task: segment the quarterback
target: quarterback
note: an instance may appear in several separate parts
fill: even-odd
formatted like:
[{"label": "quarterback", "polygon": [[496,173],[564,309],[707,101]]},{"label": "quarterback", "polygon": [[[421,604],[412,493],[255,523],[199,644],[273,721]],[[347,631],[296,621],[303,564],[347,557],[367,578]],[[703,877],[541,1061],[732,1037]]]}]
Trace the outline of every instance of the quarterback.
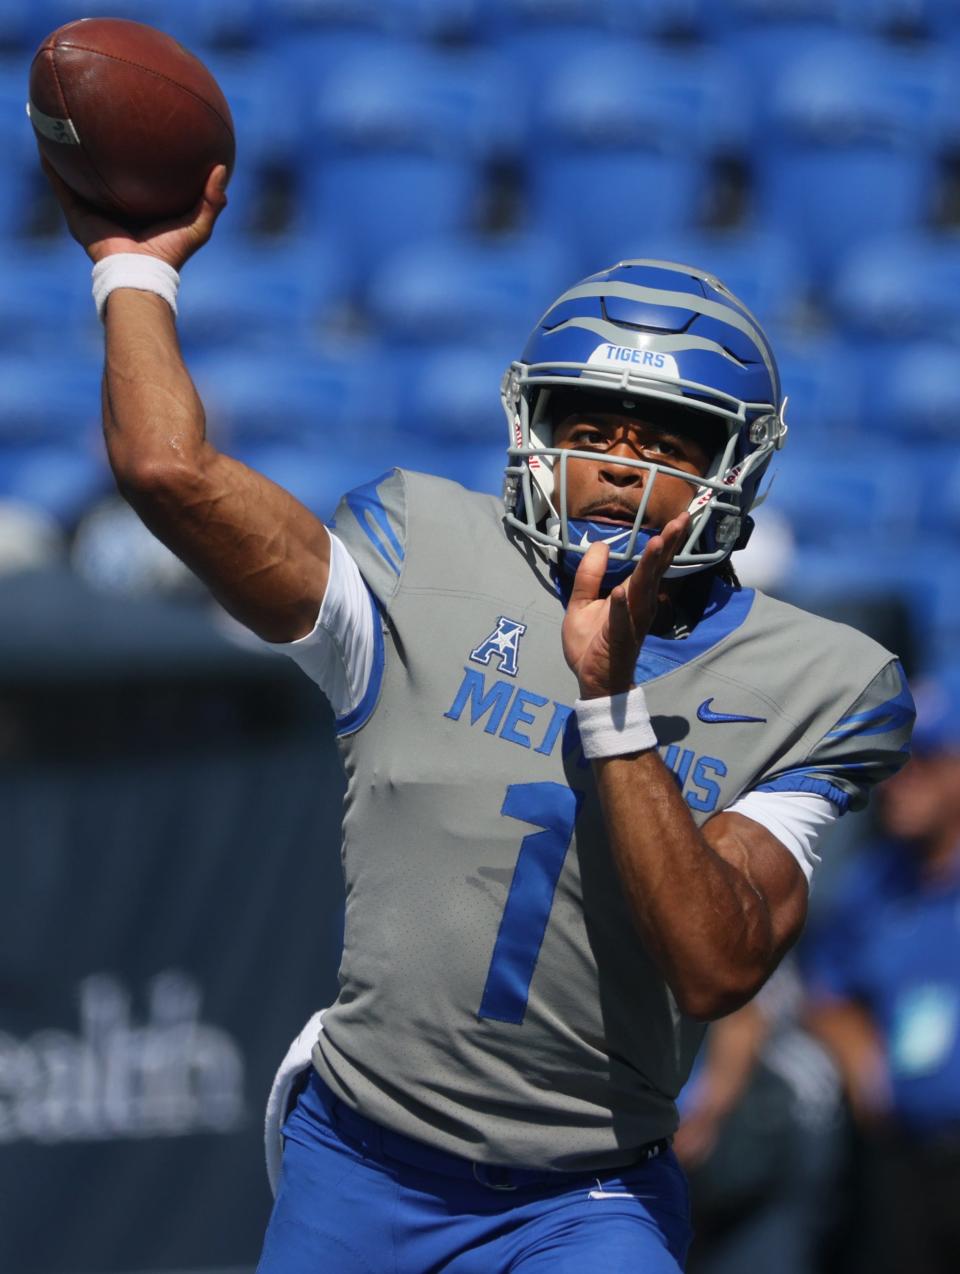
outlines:
[{"label": "quarterback", "polygon": [[342,833],[347,917],[338,998],[302,1036],[273,1098],[277,1196],[260,1263],[261,1274],[337,1270],[340,1274],[625,1271],[666,1274],[682,1269],[690,1234],[686,1186],[670,1147],[676,1102],[708,1022],[747,1002],[801,932],[820,833],[905,760],[913,707],[896,658],[865,637],[739,586],[729,558],[747,540],[762,476],[787,435],[776,359],[755,317],[710,273],[670,262],[628,260],[572,286],[543,315],[501,384],[510,438],[502,501],[423,474],[394,470],[345,496],[329,529],[278,487],[214,448],[175,338],[177,271],[208,238],[225,199],[217,170],[193,220],[130,236],[55,185],[72,231],[94,261],[94,290],[105,322],[104,430],[118,486],[149,527],[190,565],[231,613],[266,641],[282,645],[332,701],[348,784]]}]

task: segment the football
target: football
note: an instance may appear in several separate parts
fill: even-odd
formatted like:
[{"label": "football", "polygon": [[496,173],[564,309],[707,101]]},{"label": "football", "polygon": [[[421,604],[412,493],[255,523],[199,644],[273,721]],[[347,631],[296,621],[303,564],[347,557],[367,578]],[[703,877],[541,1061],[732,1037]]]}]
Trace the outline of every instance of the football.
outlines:
[{"label": "football", "polygon": [[41,152],[72,191],[125,223],[147,223],[177,217],[189,211],[199,200],[211,168],[222,163],[232,172],[235,154],[234,127],[229,107],[215,79],[201,61],[170,36],[147,25],[123,19],[91,18],[68,23],[47,36],[36,51],[30,70],[28,111]]}]

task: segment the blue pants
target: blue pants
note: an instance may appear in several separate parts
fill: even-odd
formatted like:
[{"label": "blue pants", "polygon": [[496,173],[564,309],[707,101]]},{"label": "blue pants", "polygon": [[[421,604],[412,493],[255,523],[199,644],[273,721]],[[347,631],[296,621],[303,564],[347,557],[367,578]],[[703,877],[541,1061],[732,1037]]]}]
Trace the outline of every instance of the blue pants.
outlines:
[{"label": "blue pants", "polygon": [[680,1274],[691,1235],[686,1181],[671,1151],[598,1177],[483,1167],[381,1128],[342,1105],[314,1074],[284,1126],[285,1149],[277,1196],[257,1274],[586,1274]]}]

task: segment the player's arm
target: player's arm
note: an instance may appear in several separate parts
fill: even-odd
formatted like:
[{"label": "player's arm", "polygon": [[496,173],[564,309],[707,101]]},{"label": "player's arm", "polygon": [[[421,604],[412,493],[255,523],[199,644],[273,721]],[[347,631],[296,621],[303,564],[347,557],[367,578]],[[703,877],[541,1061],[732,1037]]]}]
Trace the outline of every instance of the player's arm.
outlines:
[{"label": "player's arm", "polygon": [[800,933],[806,916],[808,885],[796,858],[765,827],[738,813],[720,813],[698,830],[674,778],[654,749],[635,754],[601,759],[593,763],[612,852],[637,929],[685,1013],[700,1020],[716,1019],[739,1008],[758,991]]},{"label": "player's arm", "polygon": [[[704,1021],[735,1011],[756,993],[799,934],[806,915],[808,884],[796,859],[768,829],[741,814],[723,812],[698,829],[673,777],[653,747],[640,752],[595,760],[593,766],[611,848],[631,912],[645,945],[686,1014]],[[608,599],[598,598],[607,558],[607,546],[597,545],[587,552],[575,582],[563,629],[565,655],[577,675],[583,700],[621,693],[631,688],[637,654],[655,616],[660,579],[688,528],[684,514],[651,540],[627,585],[615,588]]]},{"label": "player's arm", "polygon": [[[288,642],[308,634],[316,619],[325,590],[330,560],[329,536],[319,520],[282,488],[213,447],[206,438],[204,409],[181,356],[173,314],[165,300],[149,292],[122,287],[110,295],[105,314],[106,353],[103,392],[103,419],[108,455],[119,489],[147,526],[203,580],[227,610],[266,641]],[[217,169],[212,173],[200,206],[191,219],[150,229],[135,239],[78,199],[48,171],[72,232],[95,262],[120,251],[156,256],[177,269],[208,239],[226,199]]]},{"label": "player's arm", "polygon": [[855,999],[831,998],[816,998],[805,1016],[804,1024],[825,1046],[834,1058],[841,1075],[852,1113],[859,1124],[869,1126],[877,1124],[889,1111],[891,1103],[890,1080],[883,1044],[875,1024],[867,1009]]}]

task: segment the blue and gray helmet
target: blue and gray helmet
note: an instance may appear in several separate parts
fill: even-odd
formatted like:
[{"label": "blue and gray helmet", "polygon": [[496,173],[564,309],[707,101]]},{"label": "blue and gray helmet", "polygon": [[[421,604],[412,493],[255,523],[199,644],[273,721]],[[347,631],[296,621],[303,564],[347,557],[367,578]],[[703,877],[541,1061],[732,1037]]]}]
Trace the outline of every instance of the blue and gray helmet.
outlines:
[{"label": "blue and gray helmet", "polygon": [[645,470],[648,474],[632,529],[614,536],[609,561],[633,564],[653,531],[643,527],[647,503],[658,473],[682,478],[691,484],[691,530],[667,574],[673,576],[717,566],[746,541],[752,523],[747,517],[774,451],[783,446],[787,434],[779,375],[772,349],[756,318],[717,278],[697,268],[658,260],[627,260],[590,277],[563,293],[540,319],[523,352],[504,374],[501,396],[510,432],[504,499],[507,523],[561,558],[585,552],[591,540],[567,517],[566,466],[569,457],[597,458],[595,454],[554,447],[551,398],[570,404],[570,389],[611,398],[610,410],[642,415],[644,404],[657,403],[661,413],[672,404],[716,424],[717,447],[707,474],[701,478],[661,464],[630,458],[616,458],[616,463]]}]

